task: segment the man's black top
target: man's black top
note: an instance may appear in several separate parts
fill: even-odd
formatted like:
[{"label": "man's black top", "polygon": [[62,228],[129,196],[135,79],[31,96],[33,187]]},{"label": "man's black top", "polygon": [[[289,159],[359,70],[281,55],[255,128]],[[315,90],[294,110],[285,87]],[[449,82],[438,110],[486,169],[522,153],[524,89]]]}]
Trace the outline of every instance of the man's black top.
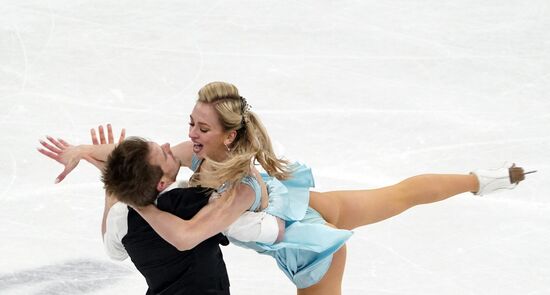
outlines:
[{"label": "man's black top", "polygon": [[[147,294],[186,294],[229,294],[229,280],[219,244],[227,245],[227,240],[222,234],[218,234],[206,240],[190,250],[180,251],[161,238],[141,216],[133,209],[129,207],[128,218],[128,233],[123,237],[122,242],[132,261],[145,278],[149,287]],[[157,207],[161,210],[168,212],[187,220],[191,219],[199,210],[207,204],[210,191],[204,188],[177,188],[161,194],[157,201]]]}]

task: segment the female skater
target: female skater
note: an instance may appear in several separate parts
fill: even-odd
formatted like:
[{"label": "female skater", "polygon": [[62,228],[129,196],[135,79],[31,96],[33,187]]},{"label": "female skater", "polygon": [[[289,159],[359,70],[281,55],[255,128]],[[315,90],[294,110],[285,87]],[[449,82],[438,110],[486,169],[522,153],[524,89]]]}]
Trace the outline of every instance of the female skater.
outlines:
[{"label": "female skater", "polygon": [[[416,205],[439,201],[464,192],[472,192],[480,196],[501,188],[512,188],[524,178],[523,169],[513,166],[495,170],[481,170],[465,175],[438,175],[434,174],[414,176],[392,186],[370,190],[318,192],[308,190],[314,184],[310,169],[300,164],[293,164],[275,157],[268,134],[257,116],[249,108],[245,99],[240,96],[236,87],[228,83],[214,82],[203,87],[199,92],[199,97],[190,117],[189,136],[192,142],[185,142],[173,147],[172,152],[179,160],[182,166],[190,167],[195,172],[190,182],[198,185],[217,188],[228,211],[233,207],[246,208],[252,211],[263,210],[286,221],[287,228],[283,242],[274,245],[234,242],[239,245],[275,257],[279,266],[298,288],[298,294],[340,294],[346,251],[344,244],[350,234],[347,230],[377,222],[396,215]],[[152,205],[136,209],[162,237],[181,250],[193,247],[185,239],[188,222],[168,213],[159,210]],[[266,172],[260,174],[253,165],[257,161]],[[246,204],[239,203],[244,194],[250,202]],[[329,226],[342,230],[330,230]],[[227,220],[226,227],[233,221]]]}]

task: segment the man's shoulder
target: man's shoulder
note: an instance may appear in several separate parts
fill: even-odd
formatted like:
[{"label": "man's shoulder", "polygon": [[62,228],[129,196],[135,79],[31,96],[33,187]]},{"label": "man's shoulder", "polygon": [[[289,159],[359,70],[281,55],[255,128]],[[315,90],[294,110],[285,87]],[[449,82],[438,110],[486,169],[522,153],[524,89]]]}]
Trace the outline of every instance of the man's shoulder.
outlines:
[{"label": "man's shoulder", "polygon": [[157,202],[174,202],[175,200],[184,199],[191,203],[194,200],[202,200],[209,197],[213,190],[214,189],[199,187],[187,187],[185,188],[175,188],[165,192],[159,195]]},{"label": "man's shoulder", "polygon": [[176,188],[161,194],[157,200],[157,207],[161,210],[173,213],[174,214],[185,219],[189,219],[197,213],[200,209],[208,204],[208,200],[211,193],[212,189],[197,187],[192,187],[190,188]]},{"label": "man's shoulder", "polygon": [[117,203],[113,204],[109,210],[108,215],[110,217],[124,217],[128,215],[129,209],[127,204],[120,202],[115,202]]}]

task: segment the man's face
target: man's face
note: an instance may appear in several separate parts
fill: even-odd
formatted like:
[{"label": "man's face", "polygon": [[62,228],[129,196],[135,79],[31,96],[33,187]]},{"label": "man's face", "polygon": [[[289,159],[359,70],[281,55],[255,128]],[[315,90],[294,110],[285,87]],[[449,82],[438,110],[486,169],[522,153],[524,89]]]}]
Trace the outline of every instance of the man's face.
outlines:
[{"label": "man's face", "polygon": [[171,151],[169,142],[162,145],[160,145],[154,142],[149,142],[150,152],[149,159],[149,163],[152,165],[159,166],[162,170],[164,174],[163,177],[164,181],[174,182],[178,173],[180,168],[180,164],[178,160],[174,157]]}]

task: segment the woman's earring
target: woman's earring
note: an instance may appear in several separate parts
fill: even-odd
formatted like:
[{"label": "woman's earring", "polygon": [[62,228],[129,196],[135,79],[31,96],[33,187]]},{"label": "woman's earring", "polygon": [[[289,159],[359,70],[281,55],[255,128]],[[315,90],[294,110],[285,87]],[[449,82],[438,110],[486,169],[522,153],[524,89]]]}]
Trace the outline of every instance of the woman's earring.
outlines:
[{"label": "woman's earring", "polygon": [[228,146],[227,144],[223,144],[226,146],[227,152],[230,152],[231,150]]}]

